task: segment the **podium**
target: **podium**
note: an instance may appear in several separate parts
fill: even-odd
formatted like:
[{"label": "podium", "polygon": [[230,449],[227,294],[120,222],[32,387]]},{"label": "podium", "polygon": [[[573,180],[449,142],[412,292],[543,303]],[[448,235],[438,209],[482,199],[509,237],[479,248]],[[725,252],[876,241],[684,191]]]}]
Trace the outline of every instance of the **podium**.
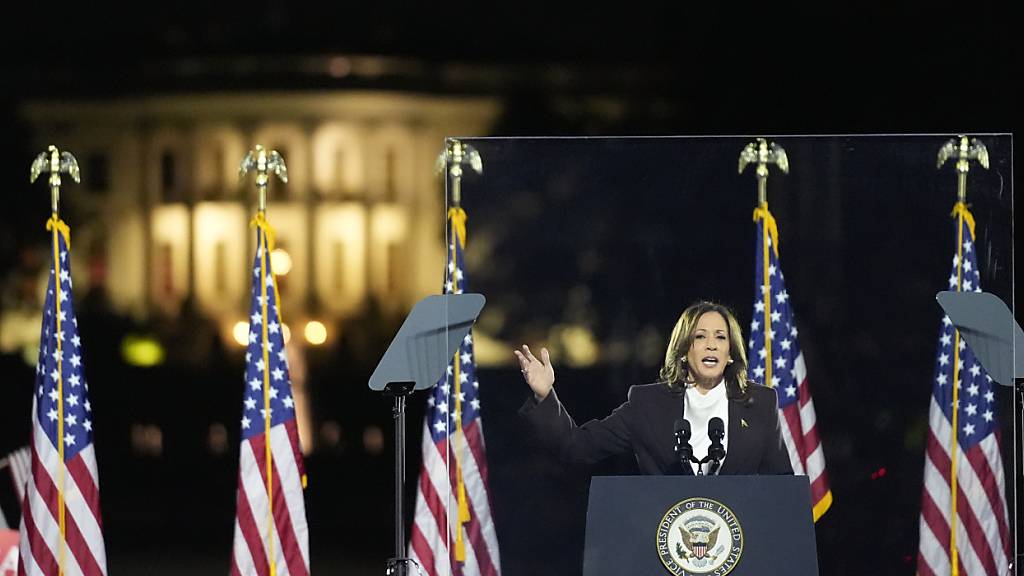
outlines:
[{"label": "podium", "polygon": [[809,484],[806,476],[608,476],[592,478],[587,518],[583,576],[667,575],[762,576],[817,576],[818,570]]}]

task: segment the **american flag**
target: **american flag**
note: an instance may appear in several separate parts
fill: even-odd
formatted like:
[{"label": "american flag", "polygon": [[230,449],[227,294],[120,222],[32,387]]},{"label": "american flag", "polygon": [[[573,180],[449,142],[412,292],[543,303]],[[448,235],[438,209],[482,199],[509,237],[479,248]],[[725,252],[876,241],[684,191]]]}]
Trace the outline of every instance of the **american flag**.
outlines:
[{"label": "american flag", "polygon": [[[1011,547],[994,384],[947,317],[942,318],[929,412],[929,433],[927,439],[919,539],[918,573],[922,575],[945,575],[957,573],[965,576],[1007,574]],[[959,203],[953,213],[957,215],[958,250],[954,253],[949,290],[980,292],[980,276],[975,255],[973,218],[963,204]],[[951,525],[955,521],[956,572],[953,571]],[[954,514],[952,497],[954,482],[955,478],[956,501]],[[955,421],[956,441],[951,437]],[[950,471],[955,460],[955,475]],[[954,394],[957,408],[954,413]]]},{"label": "american flag", "polygon": [[[408,553],[429,576],[455,575],[460,576],[499,576],[501,572],[497,537],[492,517],[487,482],[487,465],[480,412],[479,383],[476,379],[472,334],[465,337],[447,369],[446,374],[436,385],[427,401],[422,448],[422,465],[419,477],[414,519]],[[448,261],[443,292],[461,294],[467,289],[463,256],[466,213],[459,207],[448,210],[451,229]]]},{"label": "american flag", "polygon": [[51,265],[44,306],[32,415],[31,468],[22,503],[19,575],[104,575],[107,570],[99,500],[99,487],[93,437],[92,407],[88,397],[88,385],[84,377],[82,351],[73,304],[69,248],[69,231],[63,222],[54,217],[47,223],[53,234]]},{"label": "american flag", "polygon": [[0,469],[7,468],[10,473],[17,498],[19,502],[24,498],[26,486],[31,472],[31,458],[32,452],[30,446],[25,446],[5,456],[0,462]]},{"label": "american flag", "polygon": [[[751,325],[751,337],[749,342],[751,373],[754,379],[777,390],[782,434],[794,473],[808,476],[811,488],[813,517],[816,522],[830,507],[832,499],[822,446],[816,425],[816,415],[809,387],[805,362],[798,344],[798,333],[778,255],[778,235],[774,218],[765,206],[754,211],[757,227],[754,310]],[[766,347],[766,326],[769,345]]]},{"label": "american flag", "polygon": [[[303,495],[304,469],[296,422],[295,403],[292,395],[276,286],[270,264],[266,222],[258,217],[257,248],[254,264],[246,362],[235,530],[231,575],[300,576],[309,574],[308,529]],[[268,419],[270,424],[269,443],[266,432]]]}]

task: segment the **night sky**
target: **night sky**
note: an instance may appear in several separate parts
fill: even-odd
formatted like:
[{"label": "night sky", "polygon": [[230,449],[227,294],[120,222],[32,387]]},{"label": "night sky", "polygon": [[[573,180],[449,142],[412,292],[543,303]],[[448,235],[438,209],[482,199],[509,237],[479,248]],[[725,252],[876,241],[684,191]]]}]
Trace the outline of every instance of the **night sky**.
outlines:
[{"label": "night sky", "polygon": [[[658,356],[680,311],[698,297],[731,305],[745,328],[752,313],[755,178],[736,171],[739,150],[755,136],[769,135],[788,150],[792,171],[769,177],[769,201],[781,232],[781,258],[808,368],[835,501],[816,529],[822,574],[911,574],[916,550],[926,411],[940,315],[933,294],[946,286],[954,240],[950,210],[956,195],[953,168],[934,169],[937,148],[957,131],[1011,133],[1016,127],[1018,54],[1004,6],[892,8],[878,14],[856,7],[792,15],[766,11],[741,21],[724,8],[689,8],[671,13],[643,4],[618,13],[518,6],[492,12],[481,6],[309,4],[138,5],[117,12],[77,5],[6,38],[10,67],[0,102],[6,207],[0,232],[0,279],[6,284],[24,246],[39,242],[47,207],[42,187],[28,187],[26,175],[34,154],[16,108],[30,98],[85,98],[189,91],[372,87],[284,73],[253,77],[182,77],[170,63],[190,59],[283,58],[316,54],[375,54],[417,60],[427,75],[383,81],[382,89],[497,95],[506,109],[492,135],[520,137],[472,140],[484,158],[485,174],[464,180],[470,287],[489,297],[482,322],[504,341],[541,345],[554,324],[586,324],[599,340],[629,349],[621,361],[577,370],[555,361],[559,394],[579,422],[603,416],[624,400],[627,386],[655,380]],[[195,573],[224,573],[233,512],[237,449],[220,459],[196,453],[209,421],[225,421],[235,443],[241,401],[229,386],[167,431],[166,458],[155,461],[129,454],[127,435],[134,410],[156,422],[170,421],[171,410],[140,409],[155,396],[135,382],[187,383],[186,391],[201,393],[224,381],[241,381],[241,359],[214,348],[215,370],[183,364],[157,374],[126,368],[117,361],[117,339],[139,326],[84,303],[79,316],[91,382],[117,382],[105,390],[94,384],[100,471],[112,573],[126,573],[139,557],[172,558]],[[546,456],[514,414],[528,393],[516,370],[480,370],[495,514],[506,574],[567,574],[579,569],[588,475],[632,473],[636,465],[626,456],[590,469],[568,468]],[[391,540],[390,453],[375,457],[353,450],[310,457],[309,513],[315,569],[382,570]],[[390,426],[388,403],[361,387],[397,324],[365,312],[366,330],[309,359],[318,412],[350,424]],[[1013,141],[1006,135],[983,137],[992,158],[991,170],[971,170],[969,200],[977,220],[983,287],[1010,302],[1013,292]],[[5,356],[0,416],[0,454],[27,440],[30,369]],[[446,83],[428,74],[452,61],[506,71],[495,85]],[[409,446],[418,447],[422,406],[412,399]],[[625,103],[612,115],[583,104],[605,95]],[[1003,393],[1007,469],[1011,472],[1010,394]],[[140,520],[134,509],[151,501],[151,486],[171,493]],[[693,138],[604,138],[605,136],[700,135]],[[793,136],[804,134],[895,134],[920,136]],[[583,139],[536,139],[527,136],[588,136]],[[413,448],[408,470],[419,469]],[[0,505],[10,501],[0,484]]]}]

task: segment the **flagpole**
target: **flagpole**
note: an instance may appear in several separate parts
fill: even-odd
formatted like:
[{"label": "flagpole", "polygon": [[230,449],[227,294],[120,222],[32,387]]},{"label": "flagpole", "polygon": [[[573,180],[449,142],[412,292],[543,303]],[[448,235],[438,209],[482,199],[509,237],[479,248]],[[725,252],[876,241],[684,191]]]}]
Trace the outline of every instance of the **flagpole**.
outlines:
[{"label": "flagpole", "polygon": [[769,250],[769,233],[768,218],[771,217],[766,197],[766,190],[767,170],[766,166],[760,165],[757,171],[759,195],[759,206],[762,211],[762,219],[761,223],[762,237],[762,296],[764,319],[763,330],[765,342],[764,349],[766,354],[765,361],[765,385],[773,387],[772,373],[773,367],[771,342],[773,335],[770,319],[771,305],[769,263],[770,259]]},{"label": "flagpole", "polygon": [[[456,294],[461,293],[458,276],[457,247],[464,249],[466,240],[466,215],[461,205],[461,180],[463,173],[462,165],[467,162],[476,173],[482,173],[482,161],[478,152],[470,146],[464,144],[456,139],[448,139],[444,150],[438,159],[439,167],[447,164],[452,190],[452,202],[448,212],[448,220],[451,237],[449,261],[451,264],[447,271],[449,287],[448,291]],[[463,525],[471,520],[460,458],[460,443],[464,441],[462,426],[462,403],[460,347],[454,351],[452,360],[453,366],[455,433],[450,444],[450,454],[454,454],[456,469],[457,496],[456,537],[454,556],[456,562],[464,562],[466,558]]]},{"label": "flagpole", "polygon": [[778,256],[778,235],[776,223],[768,208],[767,193],[768,164],[776,164],[783,173],[789,173],[788,156],[783,148],[774,143],[769,144],[765,138],[758,138],[753,142],[749,143],[739,155],[739,172],[742,173],[747,164],[756,163],[757,167],[755,171],[758,187],[758,204],[754,211],[753,218],[755,222],[761,222],[762,268],[762,294],[765,349],[765,374],[764,385],[773,387],[772,376],[771,319],[770,268],[769,237],[771,241],[772,249]]},{"label": "flagpole", "polygon": [[[988,169],[988,154],[985,145],[976,139],[961,136],[945,143],[938,153],[937,168],[941,168],[947,159],[956,157],[957,185],[957,201],[951,214],[957,217],[957,270],[955,291],[962,292],[963,272],[963,230],[965,222],[974,236],[974,221],[966,203],[967,179],[971,160],[977,160],[983,168]],[[951,511],[950,516],[950,552],[951,572],[953,576],[959,576],[959,559],[957,543],[957,520],[958,474],[957,470],[958,448],[958,429],[960,362],[960,330],[954,330],[953,351],[954,355],[950,452],[951,463],[950,474]]]},{"label": "flagpole", "polygon": [[[272,249],[272,229],[266,219],[268,172],[274,172],[284,183],[288,181],[284,160],[276,150],[268,152],[260,145],[256,145],[255,149],[247,154],[241,163],[239,175],[241,179],[251,170],[256,170],[256,184],[258,192],[258,207],[257,214],[251,224],[258,229],[258,243],[257,250],[260,260],[261,345],[263,369],[264,433],[265,479],[268,504],[266,537],[268,554],[268,567],[270,576],[276,576],[276,556],[274,544],[273,455],[271,448],[271,421],[269,357],[268,312],[269,304],[267,290],[269,254]],[[273,282],[273,271],[268,278]],[[277,301],[277,294],[275,289],[275,305]]]},{"label": "flagpole", "polygon": [[76,183],[80,182],[79,168],[75,158],[69,151],[62,152],[51,144],[47,150],[39,154],[33,162],[30,172],[30,182],[34,182],[42,172],[49,172],[48,182],[51,193],[51,216],[46,225],[47,230],[52,232],[55,312],[56,371],[57,413],[57,436],[56,441],[58,453],[57,484],[58,521],[60,536],[58,547],[58,575],[64,576],[66,563],[66,506],[64,496],[66,489],[63,389],[63,355],[61,335],[61,276],[59,238],[64,237],[66,246],[70,248],[70,235],[68,227],[59,217],[59,202],[62,171],[68,173]]}]

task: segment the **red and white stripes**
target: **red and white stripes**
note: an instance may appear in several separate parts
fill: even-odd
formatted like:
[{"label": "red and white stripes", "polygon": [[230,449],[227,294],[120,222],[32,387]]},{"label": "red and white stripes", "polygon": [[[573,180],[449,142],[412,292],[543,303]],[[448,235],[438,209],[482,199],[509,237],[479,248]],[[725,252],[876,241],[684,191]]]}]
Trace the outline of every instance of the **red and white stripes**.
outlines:
[{"label": "red and white stripes", "polygon": [[11,453],[0,462],[0,469],[7,468],[11,475],[13,485],[19,502],[24,499],[26,485],[30,476],[31,470],[31,450],[28,445]]},{"label": "red and white stripes", "polygon": [[500,576],[500,564],[497,537],[491,513],[487,487],[487,471],[483,437],[478,419],[463,430],[465,439],[455,442],[462,471],[471,519],[461,527],[466,543],[466,558],[464,562],[452,562],[456,537],[455,532],[457,524],[453,519],[457,509],[455,449],[449,455],[447,441],[434,442],[425,424],[423,446],[424,461],[419,480],[417,503],[410,541],[410,555],[429,576],[446,576],[450,574],[461,576]]},{"label": "red and white stripes", "polygon": [[272,550],[276,576],[305,576],[309,574],[308,530],[302,489],[300,452],[295,421],[291,420],[270,429],[273,477],[272,488],[274,524],[272,546],[268,547],[268,502],[265,476],[266,462],[264,436],[259,434],[242,443],[240,459],[236,522],[231,571],[231,575],[268,575]]},{"label": "red and white stripes", "polygon": [[[20,576],[50,576],[58,574],[58,566],[62,564],[66,576],[101,576],[106,574],[106,559],[99,505],[99,497],[94,448],[90,445],[66,463],[62,480],[58,472],[59,454],[34,418],[34,438],[31,455],[31,477],[25,486],[20,541]],[[65,537],[61,538],[58,492],[62,492],[65,511]]]},{"label": "red and white stripes", "polygon": [[[1012,545],[1010,537],[1005,499],[1004,472],[997,437],[993,434],[969,449],[957,451],[957,544],[959,572],[962,576],[1007,574]],[[924,492],[920,522],[920,541],[918,571],[922,576],[939,576],[951,574],[950,558],[951,462],[948,439],[951,434],[950,423],[933,397],[930,407],[924,476]]]},{"label": "red and white stripes", "polygon": [[825,466],[825,459],[817,427],[816,415],[808,384],[806,367],[802,351],[794,361],[795,380],[798,384],[797,389],[798,401],[789,404],[779,410],[782,434],[795,475],[807,475],[810,483],[814,520],[818,519],[830,505],[832,498]]}]

